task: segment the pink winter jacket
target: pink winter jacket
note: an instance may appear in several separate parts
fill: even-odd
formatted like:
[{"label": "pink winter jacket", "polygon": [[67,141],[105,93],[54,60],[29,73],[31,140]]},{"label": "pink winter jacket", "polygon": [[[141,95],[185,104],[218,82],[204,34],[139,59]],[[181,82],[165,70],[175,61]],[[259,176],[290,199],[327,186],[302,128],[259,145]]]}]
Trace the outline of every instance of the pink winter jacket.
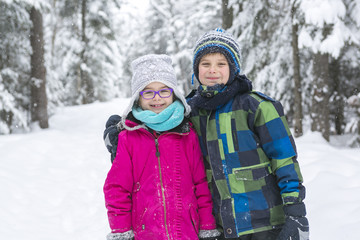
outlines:
[{"label": "pink winter jacket", "polygon": [[[133,230],[136,240],[187,239],[198,239],[198,231],[216,229],[215,220],[212,214],[212,202],[210,192],[208,188],[202,156],[197,136],[189,122],[183,126],[188,126],[188,132],[165,132],[156,138],[148,131],[142,128],[132,131],[124,130],[119,133],[117,155],[107,176],[104,187],[104,191],[109,223],[113,233],[122,232]],[[135,123],[127,120],[125,125],[133,127]]]}]

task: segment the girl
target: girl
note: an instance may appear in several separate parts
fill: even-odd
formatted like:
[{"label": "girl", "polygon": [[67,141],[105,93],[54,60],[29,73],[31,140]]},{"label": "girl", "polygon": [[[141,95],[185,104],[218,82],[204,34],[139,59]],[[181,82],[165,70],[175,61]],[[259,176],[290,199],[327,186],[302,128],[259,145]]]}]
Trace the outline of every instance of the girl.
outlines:
[{"label": "girl", "polygon": [[129,106],[125,111],[120,126],[124,130],[120,132],[116,156],[107,177],[104,187],[105,198],[111,232],[107,237],[108,240],[147,239],[192,239],[217,237],[220,233],[216,229],[215,220],[212,214],[212,205],[211,196],[207,183],[202,156],[197,136],[186,116],[190,114],[190,109],[181,93],[176,88],[177,82],[175,72],[172,66],[170,57],[163,55],[146,55],[132,62],[133,75],[131,83],[132,95]]}]

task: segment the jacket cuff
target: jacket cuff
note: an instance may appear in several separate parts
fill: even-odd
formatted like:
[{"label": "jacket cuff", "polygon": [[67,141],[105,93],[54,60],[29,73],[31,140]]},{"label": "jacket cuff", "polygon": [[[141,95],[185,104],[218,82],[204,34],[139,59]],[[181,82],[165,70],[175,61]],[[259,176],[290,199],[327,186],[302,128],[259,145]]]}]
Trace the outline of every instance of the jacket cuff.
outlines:
[{"label": "jacket cuff", "polygon": [[216,224],[215,219],[212,213],[212,208],[204,208],[198,210],[199,216],[199,228],[202,230],[209,230],[216,229]]},{"label": "jacket cuff", "polygon": [[200,209],[199,213],[200,217],[199,228],[202,230],[209,230],[216,229],[216,224],[215,219],[211,212],[207,213],[205,211],[201,211]]},{"label": "jacket cuff", "polygon": [[108,218],[110,227],[112,231],[110,232],[115,233],[120,233],[124,232],[129,231],[132,229],[131,224],[131,215],[122,216],[117,214],[108,214]]},{"label": "jacket cuff", "polygon": [[301,217],[307,216],[306,215],[306,211],[305,204],[303,203],[295,203],[297,204],[285,205],[284,208],[284,212],[286,216]]},{"label": "jacket cuff", "polygon": [[302,202],[302,200],[299,196],[299,192],[293,192],[289,193],[285,193],[281,194],[283,202],[284,205],[293,204]]}]

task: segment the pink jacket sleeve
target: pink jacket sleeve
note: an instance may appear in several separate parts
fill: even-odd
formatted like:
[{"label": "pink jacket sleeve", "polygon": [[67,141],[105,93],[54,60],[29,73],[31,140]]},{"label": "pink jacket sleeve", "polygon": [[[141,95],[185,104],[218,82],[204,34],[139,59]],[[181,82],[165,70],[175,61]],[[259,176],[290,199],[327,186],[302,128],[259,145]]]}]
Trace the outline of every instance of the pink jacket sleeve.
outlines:
[{"label": "pink jacket sleeve", "polygon": [[208,187],[203,159],[202,153],[201,152],[198,138],[195,132],[192,129],[191,134],[192,134],[193,150],[193,180],[195,187],[195,192],[197,199],[199,216],[200,218],[200,230],[210,230],[216,228],[215,219],[212,213],[212,208],[213,206],[211,194]]},{"label": "pink jacket sleeve", "polygon": [[110,227],[113,233],[123,232],[127,231],[131,229],[131,216],[132,208],[131,195],[133,183],[132,168],[132,162],[128,151],[125,146],[126,142],[126,135],[123,131],[119,135],[119,142],[117,150],[117,154],[115,158],[111,168],[108,174],[103,188],[105,197],[105,202],[108,213],[108,219]]}]

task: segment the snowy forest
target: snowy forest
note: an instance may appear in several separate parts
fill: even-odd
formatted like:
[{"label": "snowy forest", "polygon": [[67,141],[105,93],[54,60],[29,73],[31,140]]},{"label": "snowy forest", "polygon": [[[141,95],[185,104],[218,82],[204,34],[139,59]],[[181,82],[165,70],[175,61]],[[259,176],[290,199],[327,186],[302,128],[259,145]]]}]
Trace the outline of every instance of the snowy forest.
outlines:
[{"label": "snowy forest", "polygon": [[55,112],[58,107],[109,101],[115,98],[129,98],[131,77],[130,62],[139,56],[151,53],[164,53],[172,57],[182,91],[185,95],[197,86],[191,86],[192,66],[192,53],[195,42],[205,32],[220,26],[235,36],[240,44],[242,53],[242,73],[252,80],[254,89],[263,92],[282,103],[295,137],[302,136],[305,131],[319,132],[327,142],[331,136],[344,135],[350,136],[345,145],[352,147],[360,147],[360,0],[0,0],[0,134],[12,134],[30,132],[35,125],[45,129],[51,127],[48,120]]}]

